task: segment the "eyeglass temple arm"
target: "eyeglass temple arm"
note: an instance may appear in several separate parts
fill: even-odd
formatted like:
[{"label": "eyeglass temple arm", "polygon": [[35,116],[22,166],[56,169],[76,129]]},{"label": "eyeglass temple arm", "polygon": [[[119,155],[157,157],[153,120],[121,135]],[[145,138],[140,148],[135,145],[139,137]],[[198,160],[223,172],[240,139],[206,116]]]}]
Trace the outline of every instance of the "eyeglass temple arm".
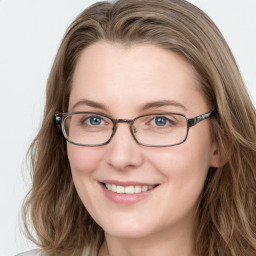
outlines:
[{"label": "eyeglass temple arm", "polygon": [[216,111],[214,110],[213,110],[208,113],[197,116],[194,118],[188,119],[188,126],[191,127],[202,121],[215,115]]}]

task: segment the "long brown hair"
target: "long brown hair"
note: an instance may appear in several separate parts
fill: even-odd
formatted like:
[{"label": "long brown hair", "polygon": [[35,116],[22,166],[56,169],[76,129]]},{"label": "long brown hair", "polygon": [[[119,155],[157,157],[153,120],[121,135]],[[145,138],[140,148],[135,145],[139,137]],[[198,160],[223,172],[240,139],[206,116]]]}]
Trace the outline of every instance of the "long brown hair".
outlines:
[{"label": "long brown hair", "polygon": [[[72,78],[76,63],[83,49],[100,40],[127,45],[148,43],[178,53],[192,64],[198,75],[203,93],[211,105],[215,107],[217,114],[212,121],[212,129],[213,137],[217,142],[223,158],[223,166],[217,169],[210,169],[200,200],[200,205],[198,211],[199,222],[195,231],[195,248],[198,256],[239,256],[244,255],[251,256],[256,255],[256,111],[248,95],[232,53],[218,29],[206,14],[185,0],[120,0],[114,3],[104,2],[96,3],[81,13],[68,29],[58,50],[48,81],[45,111],[41,129],[32,144],[30,150],[32,169],[33,186],[25,200],[23,210],[24,224],[30,238],[42,248],[45,253],[60,255],[81,255],[84,248],[91,250],[90,253],[97,252],[104,239],[103,230],[93,220],[81,202],[76,192],[72,179],[66,149],[66,141],[56,127],[53,121],[54,112],[67,111],[68,102],[72,84]],[[29,225],[31,221],[33,228]]]}]

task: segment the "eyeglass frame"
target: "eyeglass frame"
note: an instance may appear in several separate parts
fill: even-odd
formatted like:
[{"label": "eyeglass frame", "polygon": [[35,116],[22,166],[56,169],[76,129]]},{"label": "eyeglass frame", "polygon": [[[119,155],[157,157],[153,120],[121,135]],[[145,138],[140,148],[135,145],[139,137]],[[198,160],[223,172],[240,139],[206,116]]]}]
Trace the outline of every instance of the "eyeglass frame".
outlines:
[{"label": "eyeglass frame", "polygon": [[[184,143],[188,137],[189,129],[194,126],[200,122],[216,115],[216,110],[214,109],[204,114],[199,115],[193,118],[189,118],[184,114],[171,112],[151,114],[142,115],[137,117],[133,119],[115,119],[110,117],[106,115],[95,112],[88,112],[84,111],[76,112],[54,113],[54,119],[55,125],[60,125],[63,135],[67,141],[74,145],[91,147],[107,145],[112,139],[116,132],[118,123],[125,123],[129,124],[130,131],[135,141],[140,145],[150,147],[170,147],[178,145]],[[155,115],[159,116],[164,115],[176,115],[183,116],[186,120],[187,125],[186,134],[184,140],[178,143],[166,145],[158,145],[144,144],[139,142],[136,137],[132,129],[134,121],[142,117],[148,116],[152,116],[150,115]],[[89,114],[99,115],[105,117],[111,120],[113,124],[112,133],[110,137],[106,142],[99,144],[82,144],[71,141],[68,137],[64,125],[65,118],[74,114],[86,114],[84,113]]]}]

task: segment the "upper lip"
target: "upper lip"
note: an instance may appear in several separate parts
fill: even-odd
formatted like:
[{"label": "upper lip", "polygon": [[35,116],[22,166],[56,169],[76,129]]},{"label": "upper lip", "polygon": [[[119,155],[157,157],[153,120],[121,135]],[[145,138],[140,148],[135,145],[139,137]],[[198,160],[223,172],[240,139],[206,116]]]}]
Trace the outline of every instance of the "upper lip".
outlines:
[{"label": "upper lip", "polygon": [[113,184],[121,186],[145,186],[143,185],[150,186],[154,186],[159,184],[153,183],[144,182],[132,181],[126,181],[110,180],[102,180],[104,181],[100,181],[100,183],[109,184]]}]

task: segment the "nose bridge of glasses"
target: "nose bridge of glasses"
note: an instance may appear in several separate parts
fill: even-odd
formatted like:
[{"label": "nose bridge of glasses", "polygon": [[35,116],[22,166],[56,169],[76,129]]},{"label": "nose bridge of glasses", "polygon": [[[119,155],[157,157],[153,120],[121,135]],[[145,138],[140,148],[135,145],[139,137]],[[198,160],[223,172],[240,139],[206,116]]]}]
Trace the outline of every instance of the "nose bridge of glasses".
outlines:
[{"label": "nose bridge of glasses", "polygon": [[114,119],[114,122],[117,123],[125,123],[130,124],[134,121],[133,120],[127,119]]},{"label": "nose bridge of glasses", "polygon": [[112,140],[112,139],[116,133],[117,129],[117,124],[120,123],[124,123],[129,125],[130,131],[132,135],[133,138],[134,136],[132,126],[132,125],[134,121],[135,120],[127,119],[112,119],[113,124],[112,133],[112,134],[109,141]]},{"label": "nose bridge of glasses", "polygon": [[116,132],[117,128],[117,124],[120,123],[124,123],[129,125],[130,126],[130,130],[133,136],[133,132],[132,125],[134,121],[135,120],[129,119],[112,119],[112,120],[114,124],[113,129],[113,133],[112,137]]}]

